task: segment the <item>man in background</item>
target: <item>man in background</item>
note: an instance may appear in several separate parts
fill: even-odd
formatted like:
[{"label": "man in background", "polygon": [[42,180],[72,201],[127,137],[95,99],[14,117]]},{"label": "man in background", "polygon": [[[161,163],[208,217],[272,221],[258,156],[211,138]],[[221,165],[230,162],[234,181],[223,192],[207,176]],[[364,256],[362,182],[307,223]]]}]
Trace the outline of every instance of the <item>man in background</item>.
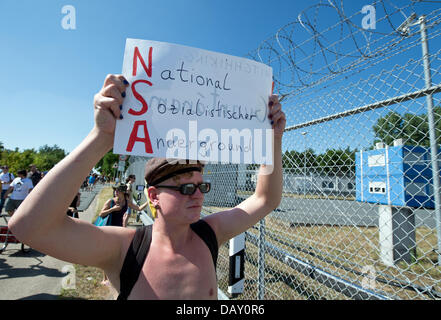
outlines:
[{"label": "man in background", "polygon": [[27,170],[21,170],[17,172],[18,177],[13,180],[5,194],[3,199],[6,199],[10,193],[11,194],[10,198],[9,198],[5,208],[5,209],[11,217],[17,209],[23,201],[28,195],[34,187],[31,179],[27,178]]},{"label": "man in background", "polygon": [[34,187],[36,186],[41,179],[41,172],[37,169],[35,164],[31,164],[29,167],[29,172],[27,178],[31,179]]},{"label": "man in background", "polygon": [[2,172],[0,175],[0,180],[2,188],[1,189],[0,208],[0,214],[2,211],[5,203],[5,199],[4,197],[6,193],[9,188],[10,184],[14,179],[15,178],[13,174],[9,172],[9,167],[6,165],[2,167]]}]

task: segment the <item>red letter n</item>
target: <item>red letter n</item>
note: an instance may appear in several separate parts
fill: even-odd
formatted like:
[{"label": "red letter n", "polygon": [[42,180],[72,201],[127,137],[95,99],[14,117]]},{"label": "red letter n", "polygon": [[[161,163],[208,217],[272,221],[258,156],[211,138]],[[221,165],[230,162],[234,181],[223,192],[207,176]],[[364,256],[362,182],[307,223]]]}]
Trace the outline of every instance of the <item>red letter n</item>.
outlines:
[{"label": "red letter n", "polygon": [[[127,152],[131,152],[134,146],[135,142],[143,142],[145,146],[145,152],[148,153],[153,153],[152,147],[147,128],[146,120],[142,120],[144,121],[135,121],[129,140],[126,150]],[[140,126],[142,126],[144,130],[144,138],[137,137],[139,125]]]},{"label": "red letter n", "polygon": [[147,67],[142,56],[139,51],[138,47],[135,47],[134,51],[133,60],[133,65],[132,76],[136,76],[137,72],[137,63],[138,59],[139,59],[148,77],[152,77],[152,48],[151,46],[149,50],[148,63],[149,65],[147,69]]}]

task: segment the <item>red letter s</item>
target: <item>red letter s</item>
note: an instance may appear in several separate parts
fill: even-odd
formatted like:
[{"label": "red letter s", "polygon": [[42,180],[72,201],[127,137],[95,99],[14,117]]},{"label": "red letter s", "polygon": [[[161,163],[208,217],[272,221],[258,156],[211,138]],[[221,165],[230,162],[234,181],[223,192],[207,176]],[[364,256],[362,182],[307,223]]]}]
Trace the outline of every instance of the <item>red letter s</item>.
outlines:
[{"label": "red letter s", "polygon": [[150,86],[152,86],[152,84],[150,81],[146,80],[137,80],[133,82],[132,81],[131,87],[133,94],[136,99],[141,102],[142,106],[141,110],[137,111],[136,111],[131,108],[129,109],[128,113],[132,115],[138,116],[144,114],[148,109],[148,105],[147,103],[141,95],[136,91],[135,86],[136,84],[140,82],[145,83]]}]

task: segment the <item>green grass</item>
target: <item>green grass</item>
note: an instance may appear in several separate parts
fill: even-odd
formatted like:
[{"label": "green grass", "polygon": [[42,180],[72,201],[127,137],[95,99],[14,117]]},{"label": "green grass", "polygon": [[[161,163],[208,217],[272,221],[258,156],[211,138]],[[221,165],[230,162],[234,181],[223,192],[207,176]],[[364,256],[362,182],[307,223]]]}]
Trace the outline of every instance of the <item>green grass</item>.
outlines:
[{"label": "green grass", "polygon": [[[74,265],[75,271],[75,289],[62,290],[60,294],[60,299],[71,300],[75,299],[88,300],[110,300],[114,299],[114,292],[106,286],[100,285],[103,278],[103,272],[101,269],[94,267],[79,265]],[[101,191],[97,196],[96,210],[93,221],[96,219],[105,203],[113,194],[113,189],[110,187],[105,187]]]},{"label": "green grass", "polygon": [[[436,231],[423,227],[416,228],[417,257],[413,263],[408,264],[401,262],[394,267],[388,267],[383,264],[379,256],[379,230],[375,227],[314,225],[304,226],[286,223],[268,216],[265,220],[265,227],[267,231],[266,241],[295,257],[328,272],[360,285],[365,280],[363,275],[359,275],[339,267],[339,265],[363,273],[363,267],[372,266],[375,270],[378,278],[394,277],[424,287],[432,286],[436,291],[441,292],[441,267],[437,266],[437,255],[434,250],[437,246]],[[292,269],[283,263],[273,258],[267,252],[265,261],[266,267],[265,278],[266,284],[265,299],[347,299],[349,298]],[[245,291],[238,299],[257,299],[257,283],[258,275],[257,266],[258,248],[247,241],[246,246],[246,254],[249,260],[245,266]],[[405,299],[431,299],[426,295],[422,296],[412,291],[376,281],[375,285],[377,290]],[[218,275],[221,289],[225,291],[228,286],[228,252],[225,245],[219,251],[226,260],[226,266],[217,264],[221,269]],[[204,207],[205,211],[212,213],[230,208],[210,207]],[[290,247],[271,238],[270,233],[285,242],[292,243]],[[258,237],[258,230],[250,229],[247,231]]]}]

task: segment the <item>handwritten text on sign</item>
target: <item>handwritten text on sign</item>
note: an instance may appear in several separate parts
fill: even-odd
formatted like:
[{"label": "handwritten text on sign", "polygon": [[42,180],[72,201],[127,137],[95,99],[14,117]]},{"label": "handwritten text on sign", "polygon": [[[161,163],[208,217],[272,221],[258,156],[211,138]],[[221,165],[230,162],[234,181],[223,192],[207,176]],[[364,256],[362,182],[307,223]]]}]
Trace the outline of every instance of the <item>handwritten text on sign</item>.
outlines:
[{"label": "handwritten text on sign", "polygon": [[271,92],[272,69],[266,65],[246,59],[189,47],[153,41],[127,39],[123,65],[123,74],[130,84],[126,94],[122,112],[123,119],[117,121],[113,153],[135,155],[236,163],[261,163],[272,164],[272,137],[271,126],[268,117],[268,98]]}]

